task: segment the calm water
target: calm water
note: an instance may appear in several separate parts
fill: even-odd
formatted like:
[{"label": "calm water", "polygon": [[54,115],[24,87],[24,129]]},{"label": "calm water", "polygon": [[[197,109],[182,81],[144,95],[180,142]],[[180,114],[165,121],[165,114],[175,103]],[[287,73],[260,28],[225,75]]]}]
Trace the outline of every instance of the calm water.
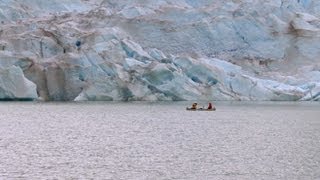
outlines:
[{"label": "calm water", "polygon": [[320,179],[320,103],[217,103],[218,112],[189,112],[184,109],[191,102],[167,103],[71,103],[1,102],[0,107],[0,179],[140,179],[214,179]]}]

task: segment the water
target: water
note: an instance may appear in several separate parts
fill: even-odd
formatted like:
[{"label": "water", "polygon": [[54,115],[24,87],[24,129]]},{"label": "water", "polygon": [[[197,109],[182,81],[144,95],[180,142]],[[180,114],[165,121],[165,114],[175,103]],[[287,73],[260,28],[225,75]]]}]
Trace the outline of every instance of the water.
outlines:
[{"label": "water", "polygon": [[153,179],[286,179],[320,179],[320,103],[217,103],[217,112],[189,112],[184,109],[191,102],[169,103],[68,103],[2,102],[0,106],[0,179]]}]

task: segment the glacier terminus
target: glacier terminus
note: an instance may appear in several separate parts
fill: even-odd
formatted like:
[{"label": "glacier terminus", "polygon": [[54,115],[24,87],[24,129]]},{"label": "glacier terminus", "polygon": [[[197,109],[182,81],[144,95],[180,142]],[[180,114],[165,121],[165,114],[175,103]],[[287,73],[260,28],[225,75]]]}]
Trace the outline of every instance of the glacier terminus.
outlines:
[{"label": "glacier terminus", "polygon": [[19,100],[80,101],[112,100],[129,101],[186,100],[233,100],[316,101],[320,100],[320,0],[178,0],[174,1],[164,0],[72,0],[68,1],[58,0],[43,1],[39,0],[27,0],[21,1],[5,0],[0,2],[0,100]]}]

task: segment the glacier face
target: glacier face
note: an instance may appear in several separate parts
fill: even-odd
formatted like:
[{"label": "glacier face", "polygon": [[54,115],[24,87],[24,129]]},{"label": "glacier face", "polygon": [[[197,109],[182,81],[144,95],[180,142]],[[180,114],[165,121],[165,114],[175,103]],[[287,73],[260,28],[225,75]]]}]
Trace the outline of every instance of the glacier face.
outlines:
[{"label": "glacier face", "polygon": [[62,100],[191,100],[320,100],[320,2],[315,0],[267,0],[262,2],[257,0],[178,0],[173,2],[166,0],[94,0],[90,1],[80,0],[71,0],[66,2],[61,0],[44,1],[40,0],[28,0],[20,2],[12,0],[0,1],[0,81],[0,99],[29,99]]}]

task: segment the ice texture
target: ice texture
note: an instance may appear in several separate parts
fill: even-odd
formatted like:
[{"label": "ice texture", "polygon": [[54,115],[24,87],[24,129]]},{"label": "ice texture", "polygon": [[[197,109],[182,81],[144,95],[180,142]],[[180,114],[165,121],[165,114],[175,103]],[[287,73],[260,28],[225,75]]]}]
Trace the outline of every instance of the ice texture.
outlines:
[{"label": "ice texture", "polygon": [[1,88],[0,99],[36,99],[65,101],[108,100],[132,101],[137,100],[277,100],[287,101],[308,100],[320,100],[320,2],[316,0],[267,0],[262,2],[257,0],[200,0],[196,1],[184,0],[173,1],[161,0],[149,0],[145,1],[135,0],[94,0],[90,1],[74,0],[67,1],[57,0],[46,1],[38,0],[30,0],[22,1],[6,0],[0,2],[0,56]]}]

